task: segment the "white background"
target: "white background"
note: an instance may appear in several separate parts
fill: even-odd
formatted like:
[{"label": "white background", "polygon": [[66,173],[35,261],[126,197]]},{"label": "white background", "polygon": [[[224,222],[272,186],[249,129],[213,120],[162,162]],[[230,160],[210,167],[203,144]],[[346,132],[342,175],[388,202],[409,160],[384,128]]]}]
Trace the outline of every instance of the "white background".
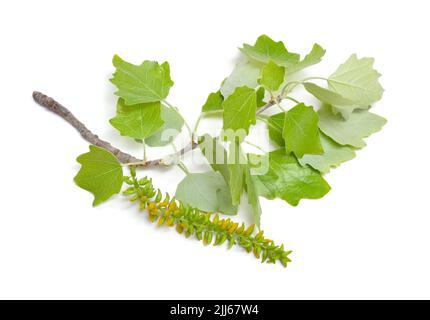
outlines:
[{"label": "white background", "polygon": [[[263,298],[430,298],[429,124],[430,62],[428,1],[224,1],[76,1],[2,1],[0,5],[1,163],[0,242],[0,298],[129,298],[133,299],[192,298],[234,299]],[[170,62],[174,86],[168,99],[180,108],[191,124],[195,121],[208,93],[218,89],[220,81],[230,73],[242,42],[252,43],[262,33],[284,42],[291,51],[306,53],[316,41],[328,50],[323,63],[307,72],[311,75],[327,76],[352,53],[376,58],[375,66],[383,75],[381,80],[386,92],[373,111],[389,119],[387,127],[367,140],[368,145],[356,158],[326,176],[333,190],[322,200],[304,200],[296,209],[281,201],[261,200],[263,209],[262,226],[268,236],[294,250],[289,268],[262,264],[240,249],[228,251],[224,248],[205,248],[199,242],[183,238],[170,229],[158,229],[149,223],[144,215],[120,196],[96,208],[91,207],[92,195],[76,187],[72,180],[78,169],[75,158],[88,150],[88,144],[65,122],[36,105],[31,98],[32,90],[39,90],[54,97],[68,107],[94,131],[117,146],[139,155],[139,147],[119,135],[106,121],[114,115],[114,88],[108,81],[112,71],[111,58],[116,53],[135,64],[147,59]],[[179,169],[149,171],[157,186],[173,193],[182,174]],[[244,205],[237,219],[249,222],[249,208]],[[150,151],[150,157],[168,150]]]}]

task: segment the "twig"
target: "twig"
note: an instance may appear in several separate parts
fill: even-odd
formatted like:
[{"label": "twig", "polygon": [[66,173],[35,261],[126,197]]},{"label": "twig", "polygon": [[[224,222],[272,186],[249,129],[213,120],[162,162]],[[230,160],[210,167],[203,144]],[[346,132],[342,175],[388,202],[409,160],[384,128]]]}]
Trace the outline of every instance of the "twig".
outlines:
[{"label": "twig", "polygon": [[[121,163],[138,167],[147,167],[165,165],[166,163],[165,159],[158,159],[145,161],[134,157],[132,155],[128,154],[113,146],[108,142],[101,139],[96,135],[94,134],[80,121],[65,107],[50,97],[34,90],[33,95],[35,102],[61,117],[74,127],[81,135],[85,140],[94,145],[104,148],[116,156]],[[198,143],[192,140],[190,143],[180,150],[171,155],[167,156],[166,159],[182,158],[186,153],[193,150],[198,147]],[[276,101],[271,100],[264,106],[257,110],[257,114],[260,114],[275,104],[276,104]]]}]

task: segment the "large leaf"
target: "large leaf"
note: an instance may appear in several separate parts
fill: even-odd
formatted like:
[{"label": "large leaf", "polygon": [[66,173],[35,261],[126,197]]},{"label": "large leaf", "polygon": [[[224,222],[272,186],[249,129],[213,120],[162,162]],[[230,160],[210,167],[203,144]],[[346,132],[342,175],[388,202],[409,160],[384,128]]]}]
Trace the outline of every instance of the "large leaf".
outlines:
[{"label": "large leaf", "polygon": [[258,190],[254,180],[251,175],[250,169],[246,167],[245,174],[245,180],[247,192],[248,202],[251,206],[252,210],[252,214],[254,219],[255,224],[259,227],[260,227],[260,221],[261,213],[262,213],[260,204]]},{"label": "large leaf", "polygon": [[287,68],[299,62],[300,56],[295,53],[290,53],[285,47],[282,41],[276,42],[266,35],[261,35],[257,40],[254,46],[244,44],[242,49],[240,50],[250,58],[257,61],[265,63],[272,61],[278,65],[283,66]]},{"label": "large leaf", "polygon": [[205,103],[202,107],[202,112],[210,112],[222,110],[222,104],[224,99],[221,93],[221,91],[216,91],[218,92],[210,93],[209,95],[206,102]]},{"label": "large leaf", "polygon": [[236,88],[233,94],[228,97],[223,103],[223,130],[231,129],[235,131],[241,129],[245,130],[247,134],[251,125],[256,123],[256,119],[257,99],[256,91],[243,85],[243,87]]},{"label": "large leaf", "polygon": [[225,98],[229,97],[238,87],[246,86],[253,89],[257,87],[258,83],[257,81],[259,77],[262,64],[260,63],[244,59],[237,63],[237,64],[230,75],[223,81],[220,89],[221,95]]},{"label": "large leaf", "polygon": [[94,195],[93,205],[95,206],[109,199],[113,195],[120,192],[123,181],[123,174],[121,165],[116,157],[105,149],[92,145],[89,146],[90,152],[81,155],[77,158],[77,162],[81,164],[81,169],[75,177],[74,180],[78,186],[90,192]]},{"label": "large leaf", "polygon": [[290,75],[291,74],[299,71],[308,67],[319,63],[324,55],[326,51],[320,45],[316,44],[314,44],[312,49],[310,53],[302,60],[293,65],[289,66],[286,71],[286,75]]},{"label": "large leaf", "polygon": [[164,123],[155,133],[145,139],[146,144],[151,147],[160,147],[165,146],[172,142],[174,139],[180,132],[184,124],[183,118],[179,115],[177,111],[171,108],[161,105],[161,118]]},{"label": "large leaf", "polygon": [[374,60],[373,58],[366,58],[358,59],[354,53],[344,64],[340,65],[338,69],[328,78],[328,83],[329,89],[354,102],[354,104],[349,106],[341,105],[334,105],[335,111],[340,112],[346,119],[356,108],[366,109],[373,103],[381,99],[384,90],[378,81],[380,74],[373,68]]},{"label": "large leaf", "polygon": [[168,63],[166,62],[160,65],[154,61],[145,61],[140,65],[134,65],[123,60],[119,56],[115,55],[113,58],[113,65],[117,68],[111,80],[111,82],[117,86],[118,90],[115,94],[124,99],[127,105],[160,101],[166,98],[173,83],[170,77],[170,68]]},{"label": "large leaf", "polygon": [[336,115],[332,113],[329,106],[325,105],[318,111],[319,119],[319,128],[328,136],[341,145],[349,145],[358,148],[363,148],[366,144],[363,139],[380,130],[387,120],[366,110],[355,110],[346,121],[340,115]]},{"label": "large leaf", "polygon": [[125,104],[123,99],[118,99],[117,108],[117,115],[110,120],[111,125],[120,131],[121,135],[143,140],[156,132],[164,123],[161,117],[161,109],[160,102],[143,103],[130,106]]},{"label": "large leaf", "polygon": [[321,101],[332,105],[336,105],[345,106],[352,105],[353,103],[352,101],[343,97],[337,93],[328,89],[319,86],[313,83],[308,82],[304,84],[305,89],[314,96]]},{"label": "large leaf", "polygon": [[322,154],[323,151],[320,140],[318,126],[318,115],[311,106],[305,106],[302,102],[285,113],[285,121],[283,131],[283,137],[285,141],[285,148],[287,152],[293,152],[297,157],[301,157],[305,154]]},{"label": "large leaf", "polygon": [[261,76],[259,80],[259,83],[271,92],[276,92],[279,88],[282,83],[283,83],[285,75],[285,67],[279,66],[275,63],[273,61],[269,61],[262,69],[261,74]]},{"label": "large leaf", "polygon": [[301,165],[309,165],[322,173],[328,173],[331,168],[339,166],[342,163],[352,159],[355,157],[355,152],[353,148],[348,146],[344,146],[340,145],[325,135],[326,134],[321,133],[320,135],[321,141],[324,151],[323,155],[311,155],[307,154],[300,158],[298,160]]},{"label": "large leaf", "polygon": [[328,184],[317,171],[309,167],[305,167],[301,166],[293,155],[286,153],[284,149],[279,149],[268,153],[269,171],[263,175],[254,175],[252,177],[255,182],[258,194],[269,199],[280,198],[294,206],[298,205],[300,199],[317,199],[322,197],[331,189]]},{"label": "large leaf", "polygon": [[221,174],[217,172],[206,172],[204,173],[190,173],[181,181],[177,187],[176,194],[177,199],[193,207],[206,212],[221,212],[227,214],[237,214],[237,207],[232,204],[230,192],[229,188]]}]

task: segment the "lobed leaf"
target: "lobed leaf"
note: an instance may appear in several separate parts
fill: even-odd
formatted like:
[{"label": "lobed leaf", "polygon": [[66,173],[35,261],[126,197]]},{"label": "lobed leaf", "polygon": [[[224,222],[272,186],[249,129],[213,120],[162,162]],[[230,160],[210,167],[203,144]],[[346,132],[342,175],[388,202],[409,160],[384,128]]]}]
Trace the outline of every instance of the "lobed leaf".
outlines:
[{"label": "lobed leaf", "polygon": [[293,155],[286,153],[284,149],[278,149],[262,157],[268,157],[269,165],[269,171],[263,175],[255,175],[251,178],[255,181],[257,193],[269,199],[279,198],[284,200],[295,207],[301,199],[317,199],[322,197],[330,191],[330,187],[319,172],[309,167],[305,167],[301,166]]},{"label": "lobed leaf", "polygon": [[166,98],[173,83],[170,77],[170,69],[169,65],[166,61],[160,65],[154,61],[145,61],[140,65],[136,65],[126,62],[117,55],[113,56],[113,64],[116,68],[111,81],[119,89],[115,94],[124,99],[127,105],[132,105],[140,103],[157,102]]},{"label": "lobed leaf", "polygon": [[358,59],[356,54],[353,54],[345,63],[339,66],[339,68],[327,79],[329,89],[354,102],[352,105],[334,105],[333,107],[335,112],[341,113],[343,117],[347,119],[355,109],[366,109],[373,103],[381,99],[384,91],[378,80],[381,75],[373,68],[374,58],[366,58]]},{"label": "lobed leaf", "polygon": [[340,115],[336,115],[331,112],[331,106],[325,105],[318,111],[319,119],[319,128],[328,136],[341,145],[349,145],[358,148],[363,148],[366,144],[363,139],[380,130],[386,124],[386,119],[370,112],[366,110],[355,110],[346,121]]},{"label": "lobed leaf", "polygon": [[123,173],[121,164],[115,156],[105,149],[93,145],[89,145],[90,152],[81,155],[77,158],[77,162],[81,164],[81,167],[74,179],[75,183],[80,187],[92,193],[94,196],[93,207],[109,199],[111,196],[120,192],[123,182]]},{"label": "lobed leaf", "polygon": [[142,103],[130,106],[125,104],[124,99],[118,99],[117,108],[117,115],[110,120],[111,125],[117,129],[123,136],[127,136],[133,138],[142,140],[152,135],[163,126],[164,122],[161,117],[161,107],[160,102]]},{"label": "lobed leaf", "polygon": [[301,157],[305,154],[322,154],[323,150],[321,145],[318,127],[318,115],[311,106],[305,106],[302,102],[285,113],[285,117],[282,135],[285,142],[285,150],[288,152],[293,152],[297,157]]}]

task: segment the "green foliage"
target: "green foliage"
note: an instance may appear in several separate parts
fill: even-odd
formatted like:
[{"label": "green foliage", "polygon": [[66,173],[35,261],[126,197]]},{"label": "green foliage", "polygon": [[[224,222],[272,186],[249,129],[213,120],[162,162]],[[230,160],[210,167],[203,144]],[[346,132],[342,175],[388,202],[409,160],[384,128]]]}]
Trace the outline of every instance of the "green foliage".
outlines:
[{"label": "green foliage", "polygon": [[327,89],[319,86],[313,83],[308,82],[304,84],[305,89],[319,100],[328,104],[340,106],[347,106],[353,104],[352,100],[347,99],[333,91]]},{"label": "green foliage", "polygon": [[275,63],[273,61],[269,61],[262,69],[261,76],[259,80],[259,83],[270,91],[273,92],[277,91],[282,83],[283,83],[285,75],[285,67],[279,66]]},{"label": "green foliage", "polygon": [[304,59],[293,65],[288,67],[287,71],[286,69],[286,74],[289,75],[293,73],[297,72],[311,66],[319,63],[324,55],[326,51],[319,45],[318,44],[314,44],[312,49],[310,53],[306,55]]},{"label": "green foliage", "polygon": [[283,66],[287,68],[298,63],[300,58],[299,54],[287,52],[288,51],[282,41],[276,42],[266,35],[261,35],[257,40],[253,46],[246,44],[243,45],[242,52],[252,59],[263,63],[267,63],[270,61],[272,61],[278,65]]},{"label": "green foliage", "polygon": [[120,131],[121,135],[142,140],[150,136],[163,126],[164,122],[161,117],[161,109],[160,102],[142,103],[130,106],[126,105],[125,104],[123,99],[118,99],[117,108],[117,115],[110,120],[111,125]]},{"label": "green foliage", "polygon": [[[236,214],[245,191],[254,222],[259,228],[262,211],[259,197],[282,199],[293,206],[297,206],[302,199],[319,199],[329,192],[330,187],[322,175],[344,162],[354,158],[356,149],[365,146],[364,138],[381,129],[387,120],[369,111],[371,105],[382,97],[383,89],[379,82],[380,75],[373,67],[373,58],[360,59],[354,54],[329,77],[307,77],[300,80],[290,80],[290,75],[320,62],[326,51],[315,43],[311,51],[302,60],[299,54],[288,51],[283,43],[262,34],[253,45],[244,44],[240,59],[229,76],[222,82],[218,91],[209,94],[193,131],[177,109],[166,100],[172,84],[169,64],[146,61],[139,65],[134,65],[114,55],[113,62],[116,69],[111,80],[118,90],[117,115],[109,121],[124,136],[143,141],[144,160],[126,164],[131,157],[121,158],[122,152],[114,151],[115,155],[102,148],[91,145],[89,151],[76,159],[82,166],[75,179],[78,185],[94,194],[94,205],[101,203],[120,191],[123,182],[122,165],[131,167],[131,176],[123,179],[129,186],[124,193],[130,196],[132,201],[139,201],[141,209],[147,209],[150,220],[176,229],[188,237],[192,235],[206,244],[220,245],[224,243],[241,246],[265,262],[280,262],[286,267],[290,252],[263,237],[263,232],[253,235],[253,225],[249,228],[211,213]],[[149,178],[137,179],[135,169],[156,165],[168,166],[176,164],[185,172],[185,178],[178,184],[174,200],[155,191]],[[274,151],[260,155],[244,153],[243,143],[254,144],[248,135],[257,118],[267,123],[270,141],[278,147]],[[223,130],[243,131],[246,135],[233,137],[222,134],[212,137],[207,134],[197,138],[196,132],[201,119],[211,113],[222,114]],[[182,157],[197,146],[209,162],[211,171],[193,174],[181,161]],[[159,147],[172,144],[173,153],[161,159],[146,160],[146,146]],[[301,85],[324,105],[307,106],[294,96],[294,89]],[[190,144],[178,151],[174,139],[184,126],[190,132]],[[273,106],[283,109],[280,113],[264,113]],[[292,108],[282,103],[284,98],[297,103]],[[259,173],[258,164],[267,164],[267,170]],[[314,81],[327,80],[327,89]],[[116,149],[107,145],[109,150]]]},{"label": "green foliage", "polygon": [[109,199],[113,195],[120,192],[123,181],[123,173],[121,165],[115,156],[103,148],[92,145],[89,146],[90,152],[81,155],[77,158],[77,162],[81,164],[81,169],[75,177],[74,180],[78,186],[94,194],[94,200],[93,205],[95,206]]},{"label": "green foliage", "polygon": [[130,186],[124,191],[125,195],[129,196],[131,201],[139,202],[141,210],[147,209],[149,220],[152,222],[156,222],[158,226],[175,227],[177,232],[186,236],[187,238],[192,236],[206,245],[220,246],[226,243],[229,249],[234,246],[238,246],[243,248],[249,253],[253,253],[256,258],[261,260],[262,263],[276,263],[278,260],[285,268],[290,261],[289,257],[292,251],[286,251],[283,245],[277,246],[272,240],[264,238],[264,232],[261,231],[254,235],[254,225],[247,227],[243,224],[237,223],[229,219],[221,219],[217,213],[213,216],[210,214],[191,207],[175,199],[171,199],[169,195],[163,196],[159,189],[157,192],[153,187],[151,180],[147,178],[137,179],[133,169],[131,176],[125,178],[125,182]]},{"label": "green foliage", "polygon": [[320,155],[312,155],[308,154],[298,159],[299,163],[303,166],[308,165],[322,173],[328,173],[330,169],[338,166],[342,163],[350,160],[355,157],[355,152],[353,148],[349,146],[343,146],[337,143],[322,133],[320,133],[321,142],[324,150],[324,153]]},{"label": "green foliage", "polygon": [[353,104],[348,106],[342,105],[334,105],[334,109],[346,118],[356,109],[366,109],[373,103],[381,99],[384,90],[383,89],[378,80],[380,75],[377,71],[373,69],[374,59],[372,58],[366,58],[358,59],[356,54],[352,54],[350,58],[335,71],[327,80],[329,89],[354,102]]},{"label": "green foliage", "polygon": [[207,100],[203,106],[202,108],[202,112],[207,112],[218,111],[223,109],[222,104],[224,99],[222,95],[220,89],[216,92],[212,93],[208,96]]},{"label": "green foliage", "polygon": [[321,145],[318,127],[318,115],[311,106],[305,106],[302,102],[290,110],[285,113],[284,125],[282,135],[285,142],[285,148],[287,152],[293,152],[297,157],[301,157],[305,154],[322,154],[324,150],[323,150]]},{"label": "green foliage", "polygon": [[251,176],[255,182],[258,194],[269,199],[279,198],[283,200],[296,207],[301,199],[318,199],[327,194],[331,187],[328,184],[317,171],[309,167],[300,165],[295,157],[286,153],[282,148],[269,153],[269,171],[263,175],[257,175]]},{"label": "green foliage", "polygon": [[258,78],[260,74],[261,67],[260,63],[244,59],[238,63],[232,72],[223,82],[220,89],[221,94],[225,98],[229,97],[235,90],[236,88],[246,86],[253,89],[258,86]]},{"label": "green foliage", "polygon": [[349,145],[358,148],[363,148],[366,144],[363,139],[380,130],[385,125],[386,121],[385,119],[366,110],[357,110],[352,113],[346,121],[338,115],[332,114],[330,106],[327,105],[318,111],[319,119],[319,127],[325,134],[341,145]]},{"label": "green foliage", "polygon": [[[184,125],[184,120],[177,111],[171,108],[161,105],[161,119],[164,123],[155,133],[145,139],[146,146],[155,147],[161,147],[170,144],[179,133]],[[147,125],[148,123],[143,124]]]},{"label": "green foliage", "polygon": [[251,125],[256,123],[256,119],[257,99],[256,91],[245,86],[234,89],[234,93],[227,98],[223,103],[223,130],[231,129],[235,131],[241,129],[245,130],[247,134]]},{"label": "green foliage", "polygon": [[113,59],[113,65],[117,68],[111,80],[111,82],[117,86],[118,90],[115,94],[124,99],[127,105],[160,101],[166,98],[173,83],[170,77],[170,68],[168,63],[166,62],[160,65],[154,61],[145,61],[140,65],[134,65],[123,60],[119,56],[115,55]]}]

